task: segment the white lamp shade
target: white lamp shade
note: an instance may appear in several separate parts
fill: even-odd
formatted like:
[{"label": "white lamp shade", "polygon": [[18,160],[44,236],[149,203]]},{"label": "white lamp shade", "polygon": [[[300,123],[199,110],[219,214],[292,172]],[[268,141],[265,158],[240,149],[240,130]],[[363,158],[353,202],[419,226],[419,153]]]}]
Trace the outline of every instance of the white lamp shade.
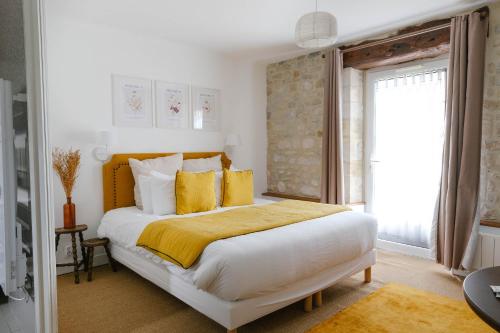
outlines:
[{"label": "white lamp shade", "polygon": [[334,15],[327,12],[320,12],[313,12],[305,15],[300,18],[296,25],[295,35],[296,43],[299,47],[306,48],[320,48],[329,46],[334,44],[337,38],[337,21]]},{"label": "white lamp shade", "polygon": [[228,134],[225,141],[225,146],[237,146],[241,145],[241,139],[239,135],[238,134],[230,133],[232,134]]}]

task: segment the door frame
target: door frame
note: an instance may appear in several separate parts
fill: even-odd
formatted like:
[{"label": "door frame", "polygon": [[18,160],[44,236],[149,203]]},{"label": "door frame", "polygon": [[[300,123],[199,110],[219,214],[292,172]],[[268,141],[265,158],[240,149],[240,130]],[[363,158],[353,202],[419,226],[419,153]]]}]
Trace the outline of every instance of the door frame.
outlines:
[{"label": "door frame", "polygon": [[[365,132],[364,141],[364,158],[365,162],[364,175],[365,180],[364,184],[365,212],[371,212],[373,203],[373,163],[377,163],[373,156],[375,145],[375,121],[374,96],[374,81],[389,78],[397,75],[417,73],[426,70],[440,69],[444,68],[448,69],[448,55],[444,55],[433,59],[419,60],[392,66],[387,66],[366,70],[364,87],[365,91],[365,117],[364,128]],[[430,249],[425,249],[409,245],[396,243],[378,239],[377,246],[384,249],[421,257],[429,258],[431,256]]]},{"label": "door frame", "polygon": [[3,292],[8,295],[17,289],[16,278],[12,274],[13,267],[12,263],[16,258],[15,224],[9,225],[8,220],[15,221],[16,217],[15,207],[16,203],[16,180],[15,182],[16,173],[14,163],[6,163],[14,158],[14,147],[12,142],[14,137],[13,116],[12,112],[13,110],[12,101],[7,98],[13,99],[11,82],[6,80],[0,79],[0,95],[4,96],[6,100],[1,99],[0,102],[4,104],[0,109],[4,111],[0,116],[1,118],[0,122],[2,141],[3,146],[1,152],[3,164],[1,177],[4,179],[3,188],[1,189],[4,203],[4,226],[2,231],[5,250],[4,257],[5,288],[3,288]]},{"label": "door frame", "polygon": [[45,28],[45,0],[23,0],[27,86],[29,143],[30,155],[30,168],[33,175],[31,197],[33,225],[33,236],[35,287],[35,298],[36,324],[37,332],[44,333],[57,332],[57,303],[55,245],[53,241],[54,230],[53,221],[52,175],[49,133],[48,128],[48,114],[46,92],[47,87],[46,74],[46,56],[45,45],[46,39]]}]

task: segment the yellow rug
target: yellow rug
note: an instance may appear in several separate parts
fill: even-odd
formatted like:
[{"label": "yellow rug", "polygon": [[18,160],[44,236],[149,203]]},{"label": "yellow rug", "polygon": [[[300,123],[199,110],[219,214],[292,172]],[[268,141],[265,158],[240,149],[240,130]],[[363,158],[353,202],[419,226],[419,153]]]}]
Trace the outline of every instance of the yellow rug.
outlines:
[{"label": "yellow rug", "polygon": [[409,333],[436,332],[447,332],[487,333],[496,332],[478,318],[464,301],[455,300],[442,296],[397,284],[389,284],[373,293],[327,320],[312,328],[308,333],[353,333],[360,332],[367,333],[371,332],[384,333],[400,332]]}]

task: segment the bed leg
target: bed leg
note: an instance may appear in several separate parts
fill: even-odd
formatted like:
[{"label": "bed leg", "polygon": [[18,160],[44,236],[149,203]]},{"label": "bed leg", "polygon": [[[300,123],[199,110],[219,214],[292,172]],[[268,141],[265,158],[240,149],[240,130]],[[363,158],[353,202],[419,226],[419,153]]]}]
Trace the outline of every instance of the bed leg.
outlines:
[{"label": "bed leg", "polygon": [[313,294],[314,305],[317,307],[321,307],[322,305],[322,291],[318,291],[317,293]]},{"label": "bed leg", "polygon": [[310,312],[312,311],[313,303],[313,299],[312,295],[304,299],[304,311],[306,312]]},{"label": "bed leg", "polygon": [[370,283],[372,278],[371,270],[371,266],[367,268],[364,271],[364,282],[366,283]]}]

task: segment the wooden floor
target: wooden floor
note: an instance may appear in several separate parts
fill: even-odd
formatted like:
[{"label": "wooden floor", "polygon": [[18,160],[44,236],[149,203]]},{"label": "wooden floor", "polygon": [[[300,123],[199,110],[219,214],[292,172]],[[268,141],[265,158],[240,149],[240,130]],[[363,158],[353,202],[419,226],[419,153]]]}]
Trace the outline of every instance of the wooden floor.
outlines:
[{"label": "wooden floor", "polygon": [[[58,280],[59,327],[61,333],[96,332],[227,332],[224,328],[121,265],[117,273],[112,273],[108,265],[94,269],[94,281],[88,283],[84,277],[80,285],[75,285],[71,274],[60,276]],[[324,320],[382,286],[388,282],[397,282],[457,299],[463,299],[460,281],[451,276],[440,266],[431,261],[392,253],[379,251],[377,262],[372,271],[372,282],[368,284],[363,283],[364,277],[363,272],[324,291],[321,299],[323,306],[308,313],[303,312],[303,302],[296,303],[237,329],[239,333],[252,332],[284,332],[289,333],[302,332]]]}]

